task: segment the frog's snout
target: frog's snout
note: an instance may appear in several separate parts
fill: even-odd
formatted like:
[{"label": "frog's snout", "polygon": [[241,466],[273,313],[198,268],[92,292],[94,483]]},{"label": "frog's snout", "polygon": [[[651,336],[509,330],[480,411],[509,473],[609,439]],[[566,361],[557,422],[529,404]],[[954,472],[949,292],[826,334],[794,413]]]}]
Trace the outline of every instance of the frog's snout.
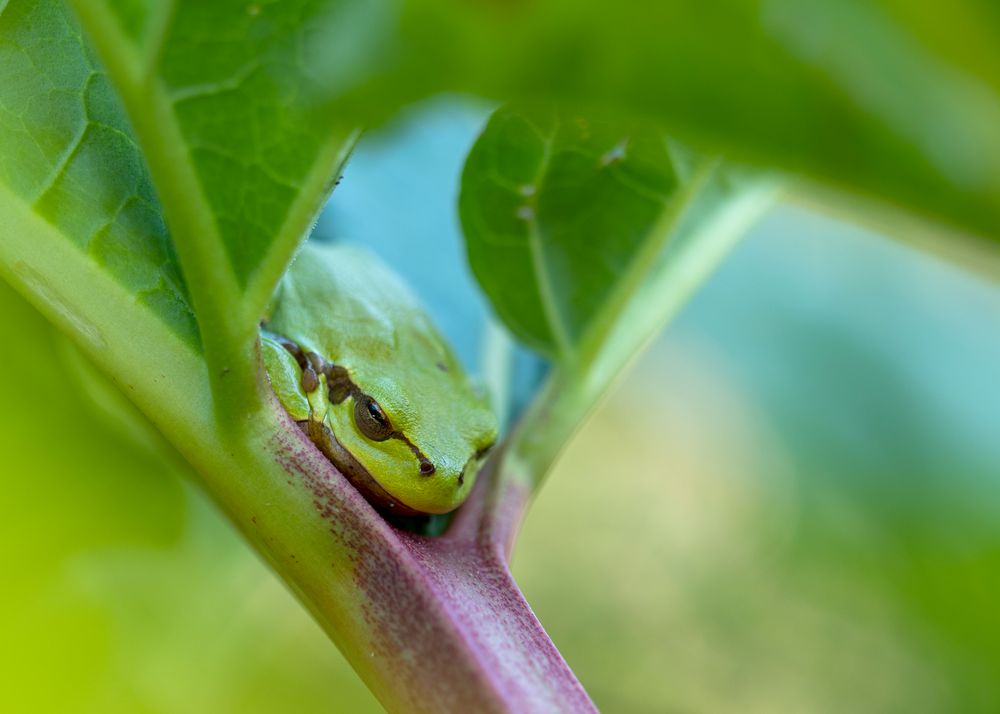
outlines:
[{"label": "frog's snout", "polygon": [[476,456],[472,456],[460,469],[448,468],[443,470],[437,469],[435,465],[428,460],[421,460],[419,471],[420,475],[424,477],[428,477],[436,474],[438,478],[442,478],[446,482],[453,481],[457,487],[461,487],[464,483],[467,476],[473,473],[477,464],[477,460]]}]

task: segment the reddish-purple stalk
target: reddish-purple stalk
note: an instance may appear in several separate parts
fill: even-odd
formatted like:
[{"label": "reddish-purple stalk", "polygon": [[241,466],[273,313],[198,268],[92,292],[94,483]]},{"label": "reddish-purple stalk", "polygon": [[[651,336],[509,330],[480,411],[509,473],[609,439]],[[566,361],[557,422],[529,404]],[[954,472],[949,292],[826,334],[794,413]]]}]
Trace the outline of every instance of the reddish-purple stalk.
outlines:
[{"label": "reddish-purple stalk", "polygon": [[[330,525],[330,536],[351,554],[351,577],[360,597],[364,622],[358,628],[371,651],[362,653],[359,646],[342,646],[344,653],[390,710],[445,712],[595,712],[595,707],[527,604],[510,573],[508,556],[531,494],[519,480],[497,477],[502,454],[491,457],[468,501],[462,507],[445,535],[435,537],[420,536],[393,528],[286,418],[284,433],[273,442],[279,463],[292,478],[311,492],[315,508]],[[385,696],[385,681],[393,681],[392,696]]]}]

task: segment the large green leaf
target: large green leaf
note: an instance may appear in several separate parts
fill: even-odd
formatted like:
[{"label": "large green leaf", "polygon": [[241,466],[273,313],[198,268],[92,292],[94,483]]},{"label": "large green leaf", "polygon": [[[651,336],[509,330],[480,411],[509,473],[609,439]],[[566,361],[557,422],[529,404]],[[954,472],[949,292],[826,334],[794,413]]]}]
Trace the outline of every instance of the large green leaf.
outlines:
[{"label": "large green leaf", "polygon": [[[153,3],[90,0],[73,3],[121,95],[147,158],[199,320],[218,408],[235,414],[249,411],[257,383],[253,347],[262,311],[294,250],[307,233],[356,139],[355,129],[315,100],[338,73],[326,70],[326,42],[351,3],[308,3],[185,2]],[[357,58],[349,52],[339,57],[349,68]]]},{"label": "large green leaf", "polygon": [[79,259],[101,268],[191,347],[198,346],[197,324],[188,303],[185,288],[144,162],[111,84],[87,48],[79,29],[61,4],[13,0],[0,9],[0,202],[9,221],[15,211],[29,212],[51,226],[52,230],[79,252]]},{"label": "large green leaf", "polygon": [[996,242],[1000,236],[1000,20],[997,4],[991,0],[958,0],[944,4],[920,0],[726,0],[709,4],[680,0],[623,0],[612,5],[591,0],[555,0],[543,3],[470,3],[457,0],[409,0],[405,20],[406,52],[401,52],[392,83],[405,85],[407,94],[444,89],[480,92],[505,99],[532,96],[598,103],[663,121],[674,135],[749,163],[789,170],[852,192],[875,196],[926,217],[950,223]]},{"label": "large green leaf", "polygon": [[[169,10],[152,4],[141,9],[127,2],[108,2],[132,46],[105,47],[111,39],[121,42],[111,31],[97,36],[110,55],[130,63],[123,68],[133,81],[156,86],[166,101],[162,107],[134,106],[132,112],[156,112],[159,120],[174,124],[185,144],[180,154],[191,164],[200,190],[213,216],[215,227],[237,281],[243,286],[252,281],[268,258],[274,241],[285,231],[293,244],[307,228],[313,213],[294,208],[302,193],[308,192],[311,211],[316,211],[333,179],[349,133],[329,115],[317,110],[311,99],[317,91],[314,69],[306,64],[321,48],[309,46],[317,27],[329,23],[336,4],[325,7],[312,2],[252,3],[238,0],[226,2],[174,2]],[[165,132],[153,138],[167,139]]]}]

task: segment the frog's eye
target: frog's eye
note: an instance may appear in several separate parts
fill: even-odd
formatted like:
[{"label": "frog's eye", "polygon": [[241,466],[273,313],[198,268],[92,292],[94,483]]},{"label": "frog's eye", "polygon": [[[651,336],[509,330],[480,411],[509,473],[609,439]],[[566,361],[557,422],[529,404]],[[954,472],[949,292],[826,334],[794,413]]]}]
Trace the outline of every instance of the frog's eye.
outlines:
[{"label": "frog's eye", "polygon": [[361,432],[368,438],[374,441],[384,441],[393,435],[393,429],[386,415],[378,403],[369,396],[361,394],[356,397],[354,414],[356,423]]}]

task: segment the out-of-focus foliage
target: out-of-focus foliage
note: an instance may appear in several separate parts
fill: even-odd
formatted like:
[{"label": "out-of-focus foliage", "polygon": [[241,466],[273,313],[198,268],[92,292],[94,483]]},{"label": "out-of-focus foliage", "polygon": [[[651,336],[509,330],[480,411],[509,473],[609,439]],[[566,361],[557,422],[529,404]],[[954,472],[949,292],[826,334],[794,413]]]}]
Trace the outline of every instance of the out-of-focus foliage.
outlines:
[{"label": "out-of-focus foliage", "polygon": [[[608,711],[719,710],[737,701],[749,711],[994,711],[1000,699],[994,674],[1000,667],[1000,626],[994,614],[1000,457],[992,429],[1000,402],[1000,296],[995,287],[838,223],[788,212],[763,224],[584,429],[541,494],[515,555],[515,570],[537,612],[599,705]],[[4,394],[0,439],[18,478],[5,478],[0,563],[19,577],[5,579],[0,636],[7,685],[0,694],[3,711],[185,712],[377,711],[361,685],[300,609],[204,503],[180,486],[159,455],[146,452],[94,415],[63,356],[63,343],[28,306],[3,289],[0,312],[26,349],[0,351]],[[52,449],[40,422],[58,431],[61,447]]]},{"label": "out-of-focus foliage", "polygon": [[0,599],[0,712],[152,713],[381,711],[374,700],[309,616],[201,497],[179,480],[179,462],[144,430],[139,415],[103,398],[107,389],[70,343],[6,285],[0,285],[0,311],[11,348],[0,349],[0,441],[4,495],[0,502],[0,567],[5,574]]},{"label": "out-of-focus foliage", "polygon": [[709,6],[678,0],[656,3],[628,0],[613,6],[591,1],[471,3],[454,0],[410,0],[399,5],[336,0],[317,3],[197,2],[184,0],[172,3],[95,2],[80,7],[101,17],[130,74],[160,76],[180,134],[189,145],[195,174],[199,176],[240,279],[245,280],[267,251],[266,230],[281,231],[298,188],[332,139],[316,128],[331,121],[387,116],[409,100],[447,90],[471,91],[502,98],[543,97],[587,102],[662,121],[676,134],[753,163],[786,168],[820,178],[848,190],[874,194],[989,237],[1000,234],[1000,140],[993,129],[1000,121],[1000,14],[989,0],[959,0],[953,3],[841,0],[729,0]]},{"label": "out-of-focus foliage", "polygon": [[1000,621],[993,603],[1000,588],[1000,444],[995,437],[1000,411],[1000,291],[995,286],[847,224],[783,208],[760,224],[580,433],[540,494],[515,553],[514,570],[541,619],[602,710],[631,712],[708,711],[787,712],[994,712],[1000,705]]},{"label": "out-of-focus foliage", "polygon": [[464,2],[460,0],[412,0],[402,3],[400,26],[386,31],[398,33],[377,76],[355,92],[355,106],[382,116],[398,103],[443,90],[477,92],[504,99],[538,98],[593,102],[664,121],[673,134],[731,157],[814,176],[850,191],[872,194],[994,239],[1000,232],[1000,138],[995,130],[1000,121],[1000,12],[993,0],[959,0],[949,3],[891,0],[730,0],[708,4],[681,0],[624,0],[613,5],[595,0],[558,0],[546,2]]}]

